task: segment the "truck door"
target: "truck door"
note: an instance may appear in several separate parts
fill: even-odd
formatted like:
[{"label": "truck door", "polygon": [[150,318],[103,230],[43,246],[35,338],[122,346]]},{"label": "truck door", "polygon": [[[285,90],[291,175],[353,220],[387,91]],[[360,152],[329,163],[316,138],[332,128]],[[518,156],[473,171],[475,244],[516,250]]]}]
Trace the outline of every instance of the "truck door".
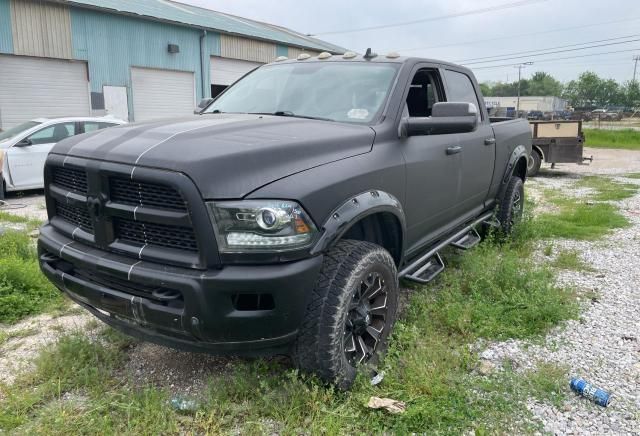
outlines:
[{"label": "truck door", "polygon": [[55,144],[57,142],[75,134],[76,127],[74,122],[68,122],[48,126],[32,134],[17,144],[7,150],[7,162],[12,181],[15,187],[24,189],[42,187],[44,183],[43,181],[44,163],[49,152]]},{"label": "truck door", "polygon": [[443,72],[446,88],[446,99],[450,102],[465,102],[474,104],[478,110],[479,121],[478,128],[472,132],[459,134],[459,144],[463,148],[459,154],[461,162],[461,182],[458,200],[458,214],[463,215],[475,209],[482,208],[489,191],[494,170],[495,158],[495,141],[494,134],[485,110],[482,106],[477,94],[475,85],[470,76],[462,72],[446,69]]},{"label": "truck door", "polygon": [[[459,184],[461,176],[461,155],[447,151],[459,145],[459,138],[457,134],[413,136],[404,139],[401,146],[406,160],[407,181],[406,198],[407,242],[410,250],[419,246],[435,232],[443,228],[455,218]],[[406,103],[402,117],[430,117],[433,104],[444,99],[443,85],[437,68],[417,67],[410,84],[405,91]]]}]

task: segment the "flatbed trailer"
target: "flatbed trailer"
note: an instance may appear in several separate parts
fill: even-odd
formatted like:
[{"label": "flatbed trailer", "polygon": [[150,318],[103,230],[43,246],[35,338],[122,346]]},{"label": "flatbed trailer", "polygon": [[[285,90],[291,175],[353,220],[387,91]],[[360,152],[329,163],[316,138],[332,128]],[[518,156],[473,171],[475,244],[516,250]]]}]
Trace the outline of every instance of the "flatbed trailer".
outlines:
[{"label": "flatbed trailer", "polygon": [[533,176],[537,174],[543,161],[551,164],[553,169],[556,163],[571,163],[582,164],[586,161],[593,161],[593,156],[587,157],[583,156],[583,150],[585,138],[582,128],[582,120],[553,120],[551,121],[530,121],[532,137],[532,151],[529,159],[527,172],[528,176]]}]

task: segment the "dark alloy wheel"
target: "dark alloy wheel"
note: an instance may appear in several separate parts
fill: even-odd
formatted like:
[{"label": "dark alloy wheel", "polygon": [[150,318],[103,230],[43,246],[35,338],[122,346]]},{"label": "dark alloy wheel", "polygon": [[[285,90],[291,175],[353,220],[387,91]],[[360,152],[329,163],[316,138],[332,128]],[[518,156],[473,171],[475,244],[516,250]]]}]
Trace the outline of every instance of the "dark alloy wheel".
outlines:
[{"label": "dark alloy wheel", "polygon": [[355,379],[358,369],[375,365],[387,346],[387,339],[395,320],[398,303],[398,283],[396,265],[391,255],[384,248],[368,242],[349,240],[342,240],[326,253],[316,286],[311,294],[294,349],[294,361],[299,368],[314,373],[327,382],[335,384],[339,389],[349,389]]},{"label": "dark alloy wheel", "polygon": [[344,331],[344,352],[349,363],[354,367],[367,362],[375,353],[386,326],[388,308],[387,303],[388,296],[385,281],[381,274],[377,272],[372,272],[362,280],[353,295],[346,321]]},{"label": "dark alloy wheel", "polygon": [[508,183],[506,190],[500,202],[497,217],[501,225],[502,231],[507,234],[511,232],[515,224],[522,219],[524,211],[524,184],[522,179],[516,176],[512,176]]}]

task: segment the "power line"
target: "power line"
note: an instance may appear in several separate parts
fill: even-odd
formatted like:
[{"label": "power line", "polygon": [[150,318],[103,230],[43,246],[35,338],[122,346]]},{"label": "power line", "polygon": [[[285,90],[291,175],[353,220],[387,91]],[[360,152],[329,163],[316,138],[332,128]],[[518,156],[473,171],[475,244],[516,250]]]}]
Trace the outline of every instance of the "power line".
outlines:
[{"label": "power line", "polygon": [[640,39],[635,39],[627,41],[610,43],[605,44],[601,44],[578,48],[559,50],[552,51],[543,53],[522,55],[509,57],[502,57],[498,59],[487,60],[483,60],[471,62],[459,61],[454,61],[457,63],[461,63],[464,65],[468,65],[504,61],[511,60],[541,56],[552,54],[563,53],[602,47],[623,44],[640,41]]},{"label": "power line", "polygon": [[[510,34],[507,36],[511,39],[515,37],[535,36],[537,35],[561,32],[611,24],[617,24],[625,22],[640,20],[640,17],[610,21],[585,25],[575,26],[536,32],[517,34]],[[383,52],[392,50],[394,51],[401,52],[443,48],[458,46],[471,45],[486,42],[505,40],[505,35],[497,37],[456,43],[450,43],[442,45],[427,46],[408,48],[378,49],[379,52]]]},{"label": "power line", "polygon": [[319,36],[352,33],[371,30],[375,30],[391,28],[447,19],[480,14],[508,9],[531,4],[545,2],[550,0],[522,0],[516,2],[466,11],[462,12],[445,15],[389,24],[377,25],[365,27],[344,29],[324,32],[319,32],[314,34],[310,34],[307,36]]},{"label": "power line", "polygon": [[[640,51],[640,48],[632,48],[634,49],[619,50],[617,51],[603,52],[572,56],[557,58],[542,59],[534,61],[537,64],[547,62],[551,62],[560,60],[564,60],[580,58],[605,55],[617,53],[625,53],[637,51]],[[511,63],[507,64],[475,67],[472,69],[474,70],[490,69],[495,68],[510,67],[518,65],[518,63]]]},{"label": "power line", "polygon": [[[550,50],[561,49],[572,47],[576,47],[582,45],[598,43],[611,41],[623,39],[627,39],[636,37],[640,37],[640,34],[638,34],[625,36],[584,42],[560,46],[551,47],[547,48],[524,51],[515,52],[498,55],[488,56],[473,58],[466,59],[458,62],[463,62],[480,60],[496,58],[501,58],[505,56],[539,52]],[[634,41],[624,41],[619,43],[622,44]],[[583,47],[578,49],[584,49]]]}]

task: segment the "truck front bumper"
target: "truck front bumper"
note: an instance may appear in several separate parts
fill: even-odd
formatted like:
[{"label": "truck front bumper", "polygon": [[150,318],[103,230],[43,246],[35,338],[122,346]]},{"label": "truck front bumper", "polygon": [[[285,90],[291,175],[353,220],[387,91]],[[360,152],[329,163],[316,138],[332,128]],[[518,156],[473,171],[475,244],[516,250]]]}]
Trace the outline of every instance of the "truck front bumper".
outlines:
[{"label": "truck front bumper", "polygon": [[48,224],[41,229],[38,245],[40,265],[43,272],[60,290],[106,323],[132,336],[148,341],[186,350],[248,355],[270,354],[288,351],[296,336],[305,311],[308,297],[315,284],[322,262],[322,255],[286,264],[227,266],[220,269],[200,270],[162,265],[105,252],[65,237]]}]

